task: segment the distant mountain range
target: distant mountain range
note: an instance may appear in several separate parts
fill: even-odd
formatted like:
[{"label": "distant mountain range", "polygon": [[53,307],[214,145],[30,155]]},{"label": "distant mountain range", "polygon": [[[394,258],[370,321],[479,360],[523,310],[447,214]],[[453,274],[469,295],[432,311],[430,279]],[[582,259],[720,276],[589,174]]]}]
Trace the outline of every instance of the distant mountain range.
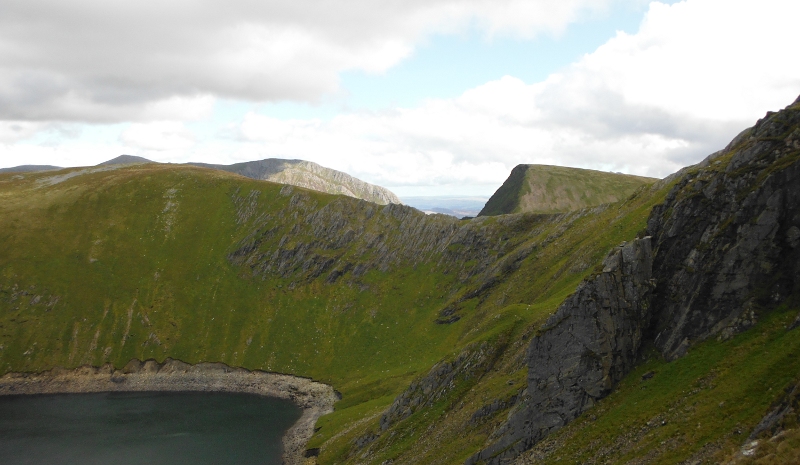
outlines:
[{"label": "distant mountain range", "polygon": [[[324,167],[315,163],[301,160],[269,159],[225,165],[198,163],[187,163],[188,165],[225,171],[241,175],[249,178],[287,184],[332,194],[339,194],[361,199],[383,205],[393,203],[398,204],[402,203],[396,195],[386,188],[368,183],[343,172]],[[121,155],[96,166],[150,163],[154,162],[142,157],[130,155]],[[63,169],[61,167],[46,165],[23,165],[15,167],[0,169],[0,173],[11,172],[33,172]]]},{"label": "distant mountain range", "polygon": [[[438,213],[458,217],[490,216],[522,212],[537,213],[557,213],[614,202],[626,198],[642,185],[654,183],[656,179],[630,175],[575,168],[529,164],[521,164],[514,168],[505,182],[488,200],[482,197],[456,196],[421,196],[407,197],[402,200],[387,188],[368,183],[343,172],[324,167],[310,161],[269,158],[261,160],[226,165],[199,163],[186,163],[191,166],[226,171],[253,179],[292,185],[327,193],[344,195],[380,204],[406,204],[427,213]],[[145,158],[131,155],[121,155],[96,166],[155,163]],[[0,169],[0,173],[7,172],[32,172],[63,169],[52,165],[23,165],[18,167]]]},{"label": "distant mountain range", "polygon": [[11,173],[30,172],[34,172],[56,170],[63,169],[60,167],[49,165],[20,165],[20,166],[5,168],[0,168],[0,173]]},{"label": "distant mountain range", "polygon": [[559,213],[619,201],[629,196],[638,188],[646,184],[653,184],[657,179],[630,175],[584,169],[534,164],[520,164],[514,168],[505,182],[492,196],[480,212],[479,216],[491,216],[504,214],[528,212],[533,213]]}]

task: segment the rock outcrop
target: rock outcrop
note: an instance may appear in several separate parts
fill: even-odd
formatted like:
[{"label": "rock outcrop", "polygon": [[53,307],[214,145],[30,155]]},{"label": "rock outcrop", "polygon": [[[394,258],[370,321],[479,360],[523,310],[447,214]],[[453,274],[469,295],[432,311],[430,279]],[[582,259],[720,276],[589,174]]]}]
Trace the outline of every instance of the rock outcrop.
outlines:
[{"label": "rock outcrop", "polygon": [[484,461],[491,463],[502,463],[515,457],[551,432],[563,426],[592,406],[596,400],[606,396],[634,365],[642,342],[642,336],[650,321],[649,297],[653,287],[651,238],[647,237],[616,248],[604,260],[602,272],[581,284],[575,293],[568,298],[548,320],[533,339],[528,351],[528,387],[522,405],[496,435],[499,440],[466,462],[472,464]]},{"label": "rock outcrop", "polygon": [[648,222],[648,231],[654,238],[657,251],[654,263],[654,277],[659,282],[653,299],[655,324],[652,330],[656,345],[667,359],[679,358],[693,343],[711,336],[728,337],[755,324],[760,312],[771,308],[799,290],[800,278],[800,142],[800,109],[790,109],[768,115],[753,128],[740,136],[727,148],[685,175],[669,193],[665,202],[654,209]]}]

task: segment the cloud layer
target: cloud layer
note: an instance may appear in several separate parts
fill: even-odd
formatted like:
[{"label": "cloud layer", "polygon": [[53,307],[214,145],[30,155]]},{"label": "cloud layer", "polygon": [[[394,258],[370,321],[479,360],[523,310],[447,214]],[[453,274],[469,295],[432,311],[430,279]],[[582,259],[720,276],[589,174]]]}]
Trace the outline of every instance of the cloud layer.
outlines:
[{"label": "cloud layer", "polygon": [[604,8],[611,0],[410,0],[256,1],[252,0],[163,2],[155,0],[120,2],[100,0],[7,1],[0,6],[0,120],[55,120],[101,122],[164,119],[196,119],[209,115],[211,97],[257,101],[313,101],[338,90],[338,73],[352,68],[379,74],[411,54],[415,44],[431,33],[453,33],[472,28],[489,35],[506,34],[522,37],[561,30],[584,11]]}]

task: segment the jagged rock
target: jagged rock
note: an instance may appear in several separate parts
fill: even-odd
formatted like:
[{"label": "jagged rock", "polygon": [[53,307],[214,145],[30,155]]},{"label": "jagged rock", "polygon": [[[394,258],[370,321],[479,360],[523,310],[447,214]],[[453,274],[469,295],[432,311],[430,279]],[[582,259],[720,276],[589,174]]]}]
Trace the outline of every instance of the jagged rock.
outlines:
[{"label": "jagged rock", "polygon": [[379,436],[371,432],[370,432],[356,439],[353,444],[355,449],[358,450],[362,449],[376,440]]},{"label": "jagged rock", "polygon": [[794,385],[789,387],[781,398],[762,419],[756,426],[748,437],[746,442],[753,441],[763,434],[770,436],[774,436],[784,429],[786,422],[790,425],[796,426],[800,417],[800,382]]},{"label": "jagged rock", "polygon": [[792,146],[800,121],[800,110],[785,110],[768,116],[747,133],[731,150],[734,154],[724,171],[697,170],[686,175],[669,193],[665,202],[654,209],[648,222],[648,232],[655,240],[656,255],[653,274],[658,283],[653,300],[655,323],[653,330],[656,345],[668,360],[679,357],[695,342],[720,334],[723,339],[753,326],[761,310],[770,308],[788,296],[800,281],[800,258],[796,246],[800,232],[800,166],[797,149]]},{"label": "jagged rock", "polygon": [[515,395],[506,400],[496,399],[488,404],[483,406],[473,413],[469,420],[470,424],[476,424],[481,422],[484,418],[491,417],[497,412],[504,410],[516,404],[519,396]]},{"label": "jagged rock", "polygon": [[528,386],[524,407],[514,414],[496,435],[500,438],[492,445],[470,458],[467,463],[503,463],[512,459],[551,432],[563,426],[593,405],[595,401],[607,395],[635,363],[642,340],[643,332],[650,322],[649,297],[653,287],[651,278],[652,264],[651,238],[647,237],[614,249],[604,260],[602,273],[582,283],[574,294],[565,300],[554,315],[550,317],[532,341],[528,353]]}]

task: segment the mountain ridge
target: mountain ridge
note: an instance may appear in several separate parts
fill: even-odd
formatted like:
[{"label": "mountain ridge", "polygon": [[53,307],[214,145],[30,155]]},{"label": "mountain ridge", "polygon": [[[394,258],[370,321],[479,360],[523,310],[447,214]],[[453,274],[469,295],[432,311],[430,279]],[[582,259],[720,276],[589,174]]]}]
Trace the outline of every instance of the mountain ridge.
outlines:
[{"label": "mountain ridge", "polygon": [[[343,172],[324,167],[315,163],[302,160],[290,160],[269,158],[255,161],[237,163],[229,165],[198,163],[191,162],[186,165],[231,172],[249,178],[291,185],[333,194],[345,195],[366,200],[383,205],[391,203],[402,204],[401,200],[387,188],[368,183]],[[145,158],[131,155],[121,155],[94,166],[109,166],[150,163],[157,163]],[[49,165],[22,165],[0,169],[0,173],[12,172],[21,173],[60,170],[65,168]]]},{"label": "mountain ridge", "polygon": [[656,182],[656,179],[630,175],[577,168],[532,164],[519,164],[511,171],[510,175],[486,203],[478,216],[491,216],[505,214],[526,212],[533,213],[559,213],[619,201],[632,194],[637,188]]}]

